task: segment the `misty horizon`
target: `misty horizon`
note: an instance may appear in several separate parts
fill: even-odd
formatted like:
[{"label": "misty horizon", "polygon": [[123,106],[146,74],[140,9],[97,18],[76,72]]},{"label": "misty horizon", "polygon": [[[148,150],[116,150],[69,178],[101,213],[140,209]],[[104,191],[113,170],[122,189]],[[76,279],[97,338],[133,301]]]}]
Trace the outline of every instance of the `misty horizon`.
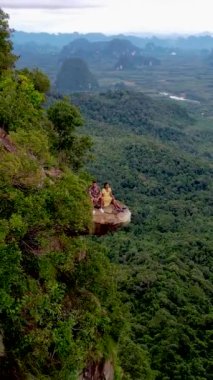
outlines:
[{"label": "misty horizon", "polygon": [[147,38],[157,37],[162,38],[176,38],[181,37],[185,38],[190,37],[213,37],[213,32],[206,31],[200,32],[189,33],[173,32],[169,33],[155,32],[132,32],[110,33],[105,33],[100,31],[96,31],[80,32],[81,31],[62,32],[58,31],[58,32],[36,31],[30,31],[20,30],[14,29],[13,32],[31,34],[46,34],[54,36],[63,35],[80,35],[78,36],[87,35],[102,35],[107,37],[132,36],[132,37]]},{"label": "misty horizon", "polygon": [[95,33],[100,32],[107,35],[118,34],[129,34],[133,35],[156,34],[165,35],[176,34],[186,35],[193,34],[213,33],[213,27],[211,14],[212,4],[211,0],[186,0],[151,0],[148,2],[145,0],[127,0],[124,2],[121,0],[60,0],[20,0],[1,0],[1,7],[10,15],[10,27],[16,30],[28,32],[67,33],[72,33],[77,30],[80,33]]}]

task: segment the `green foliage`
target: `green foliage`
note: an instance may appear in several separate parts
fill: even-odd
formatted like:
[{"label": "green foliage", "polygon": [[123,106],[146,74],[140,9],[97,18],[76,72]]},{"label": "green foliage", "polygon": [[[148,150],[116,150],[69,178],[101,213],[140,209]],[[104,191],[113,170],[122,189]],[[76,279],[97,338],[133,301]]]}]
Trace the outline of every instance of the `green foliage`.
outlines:
[{"label": "green foliage", "polygon": [[[98,159],[88,166],[94,176],[99,182],[109,181],[117,198],[128,205],[132,213],[132,222],[125,230],[101,238],[98,244],[107,246],[109,258],[121,268],[117,279],[122,295],[122,301],[129,305],[131,312],[131,337],[121,338],[119,360],[124,372],[124,379],[210,379],[212,361],[210,323],[212,316],[212,308],[211,295],[213,290],[212,283],[212,233],[213,229],[211,208],[212,180],[212,163],[200,152],[200,143],[204,148],[212,138],[212,129],[206,129],[202,123],[202,138],[197,134],[197,125],[188,127],[190,117],[176,105],[165,103],[162,110],[158,101],[150,100],[139,94],[125,92],[116,94],[104,94],[99,97],[77,96],[75,100],[81,107],[88,119],[85,130],[94,137],[94,153]],[[122,99],[129,99],[132,108],[125,107],[121,108]],[[158,120],[164,120],[164,128]],[[148,120],[145,119],[145,111],[148,115]],[[103,114],[97,111],[103,109]],[[141,119],[138,113],[141,109]]]},{"label": "green foliage", "polygon": [[[54,252],[44,255],[35,255],[29,260],[29,252],[23,251],[18,253],[17,249],[9,250],[9,244],[7,250],[1,250],[1,278],[4,285],[1,289],[1,316],[4,321],[3,328],[5,339],[5,344],[8,354],[18,359],[24,373],[29,372],[39,379],[46,375],[48,379],[54,379],[58,377],[66,379],[73,375],[74,379],[88,360],[99,360],[104,355],[112,354],[101,351],[105,345],[115,325],[119,305],[113,281],[112,268],[104,257],[94,244],[89,246],[85,239],[79,239],[68,239],[65,249],[65,240],[63,252]],[[85,259],[80,259],[80,249],[84,249]],[[119,328],[121,329],[124,321],[119,320]],[[14,267],[7,264],[12,260]],[[16,285],[16,291],[12,288]],[[34,262],[32,267],[32,258]]]},{"label": "green foliage", "polygon": [[49,91],[50,87],[50,81],[47,75],[44,74],[41,70],[37,69],[30,70],[27,68],[24,69],[19,71],[22,73],[26,76],[29,77],[32,82],[33,82],[35,90],[36,90],[42,93],[46,93]]},{"label": "green foliage", "polygon": [[[62,149],[66,148],[67,147],[66,143],[66,135],[68,135],[68,139],[67,143],[69,144],[69,138],[68,140],[70,134],[73,133],[76,127],[82,126],[83,122],[82,118],[78,109],[74,106],[70,104],[68,100],[64,99],[66,100],[60,101],[59,101],[51,106],[48,110],[48,115],[50,119],[54,124],[55,129],[59,133],[62,140],[61,145],[62,143]],[[64,139],[65,141],[63,141],[63,137]]]},{"label": "green foliage", "polygon": [[130,339],[124,336],[120,343],[120,358],[122,369],[123,367],[124,374],[123,378],[127,380],[132,379],[138,380],[143,379],[152,380],[156,378],[157,372],[151,370],[150,365],[150,359],[149,359],[146,351],[140,345],[135,343]]},{"label": "green foliage", "polygon": [[0,122],[1,126],[7,131],[15,130],[20,127],[23,128],[38,128],[40,123],[42,113],[41,106],[44,99],[44,95],[34,89],[34,85],[25,75],[12,73],[11,75],[6,75],[1,79],[0,88]]},{"label": "green foliage", "polygon": [[[62,178],[44,182],[37,187],[35,182],[19,187],[17,178],[14,186],[14,168],[16,173],[18,169],[12,165],[11,171],[6,170],[6,181],[2,174],[0,184],[1,210],[0,214],[1,228],[1,250],[0,254],[1,268],[1,292],[0,319],[7,353],[8,367],[4,360],[1,369],[10,373],[11,363],[15,360],[23,375],[29,372],[37,378],[57,379],[76,378],[88,361],[98,360],[111,352],[103,351],[109,336],[113,335],[115,341],[118,341],[119,335],[125,320],[121,319],[118,326],[118,311],[120,306],[111,265],[98,248],[86,238],[72,237],[88,231],[91,221],[91,205],[86,190],[87,184],[68,169],[63,174]],[[30,161],[27,174],[34,177]],[[6,160],[1,160],[2,172]],[[22,164],[23,156],[18,154],[18,158]],[[20,140],[24,141],[23,133]],[[28,141],[26,137],[25,148]],[[34,142],[30,141],[30,147]]]},{"label": "green foliage", "polygon": [[61,155],[61,159],[67,161],[67,163],[71,165],[74,170],[79,169],[84,163],[88,157],[87,151],[91,148],[91,140],[86,136],[78,136],[76,133],[76,128],[83,125],[83,121],[78,109],[67,100],[59,101],[50,106],[47,112],[50,120],[52,121],[54,129],[56,133],[55,146],[56,151]]},{"label": "green foliage", "polygon": [[12,54],[12,44],[10,40],[10,32],[9,28],[8,21],[9,16],[1,9],[0,10],[0,74],[1,76],[3,72],[8,70],[12,68],[17,58],[16,56]]},{"label": "green foliage", "polygon": [[[80,107],[84,115],[90,120],[94,120],[100,123],[107,123],[103,127],[108,135],[109,126],[119,126],[119,132],[132,133],[138,135],[146,135],[166,141],[182,142],[184,134],[182,129],[186,123],[192,123],[193,119],[189,115],[186,110],[186,109],[170,101],[157,99],[153,99],[140,92],[120,91],[110,91],[99,95],[85,94],[76,94],[72,96],[72,100]],[[113,133],[118,133],[118,128],[114,129]]]},{"label": "green foliage", "polygon": [[2,378],[37,379],[77,379],[87,364],[115,357],[119,338],[126,324],[123,308],[115,281],[116,270],[106,257],[104,251],[88,237],[83,237],[91,230],[92,216],[92,206],[87,192],[88,184],[87,175],[78,176],[67,166],[66,162],[79,169],[90,141],[85,137],[77,136],[74,129],[82,124],[81,116],[78,110],[67,101],[57,103],[50,107],[47,113],[42,108],[44,97],[43,91],[46,85],[40,72],[26,73],[8,72],[0,77],[0,118],[2,133],[0,145],[0,330],[6,355],[0,358],[0,370]]},{"label": "green foliage", "polygon": [[123,92],[102,94],[93,98],[89,94],[72,97],[80,105],[87,118],[86,132],[94,137],[97,160],[88,165],[93,175],[101,181],[110,181],[116,195],[130,207],[133,217],[132,223],[122,231],[100,238],[86,236],[91,226],[91,204],[87,194],[88,174],[77,175],[70,168],[78,169],[84,160],[88,141],[75,131],[83,123],[79,111],[66,100],[52,105],[46,113],[42,108],[44,87],[40,76],[13,72],[1,74],[0,83],[0,124],[8,134],[1,138],[0,158],[0,331],[6,354],[0,361],[1,376],[6,379],[77,379],[84,368],[108,360],[113,362],[115,369],[115,379],[137,380],[183,379],[202,380],[211,378],[212,360],[211,346],[212,332],[212,217],[211,213],[212,167],[209,158],[205,158],[205,145],[212,139],[212,131],[187,125],[193,121],[184,108],[173,103],[150,99],[142,94]]}]

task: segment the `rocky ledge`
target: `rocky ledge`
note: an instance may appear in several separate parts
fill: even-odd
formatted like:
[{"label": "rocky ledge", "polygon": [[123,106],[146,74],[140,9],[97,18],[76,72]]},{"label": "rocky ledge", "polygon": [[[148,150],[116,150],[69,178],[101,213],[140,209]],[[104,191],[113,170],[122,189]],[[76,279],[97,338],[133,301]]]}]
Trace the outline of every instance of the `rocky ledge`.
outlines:
[{"label": "rocky ledge", "polygon": [[124,208],[123,209],[122,211],[118,211],[111,205],[105,208],[103,213],[100,209],[94,209],[93,212],[93,233],[98,235],[102,235],[108,232],[117,230],[120,227],[127,225],[131,220],[131,213],[129,209],[125,205],[120,202],[119,203],[120,207]]}]

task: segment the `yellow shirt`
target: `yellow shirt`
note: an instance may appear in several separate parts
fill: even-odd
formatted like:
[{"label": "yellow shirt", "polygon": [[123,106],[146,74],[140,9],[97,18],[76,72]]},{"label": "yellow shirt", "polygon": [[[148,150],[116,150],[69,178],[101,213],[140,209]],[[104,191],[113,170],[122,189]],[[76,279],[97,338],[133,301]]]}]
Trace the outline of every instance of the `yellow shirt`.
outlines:
[{"label": "yellow shirt", "polygon": [[104,187],[102,190],[102,194],[104,205],[104,207],[106,207],[110,205],[112,200],[113,199],[111,194],[112,192],[111,188],[105,189]]}]

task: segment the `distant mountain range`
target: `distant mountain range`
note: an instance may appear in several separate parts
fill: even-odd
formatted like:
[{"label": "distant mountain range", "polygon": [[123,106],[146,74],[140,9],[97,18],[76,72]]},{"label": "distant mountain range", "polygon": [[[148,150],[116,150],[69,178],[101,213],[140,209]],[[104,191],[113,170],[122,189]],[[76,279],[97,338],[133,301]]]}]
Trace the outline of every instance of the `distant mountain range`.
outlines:
[{"label": "distant mountain range", "polygon": [[111,36],[107,36],[101,33],[95,33],[81,34],[76,32],[68,34],[62,33],[57,34],[41,33],[28,33],[20,31],[15,31],[12,37],[13,43],[21,45],[34,42],[39,45],[51,45],[60,50],[64,46],[77,39],[85,38],[91,42],[109,41],[116,38],[123,39],[127,39],[135,45],[140,48],[144,48],[148,44],[152,44],[166,48],[171,48],[189,50],[200,50],[205,49],[209,50],[213,49],[213,37],[208,34],[185,36],[167,36],[163,37],[159,36],[152,36],[148,37],[128,35],[123,35],[123,34]]},{"label": "distant mountain range", "polygon": [[[66,45],[60,50],[56,47],[52,45],[39,45],[38,42],[26,42],[23,44],[14,43],[14,51],[20,57],[17,63],[18,68],[26,67],[31,68],[38,67],[47,72],[51,79],[55,82],[56,74],[60,72],[60,79],[57,83],[63,83],[62,88],[67,88],[68,82],[66,83],[63,72],[66,66],[66,76],[71,61],[72,72],[73,72],[73,59],[78,59],[80,63],[80,68],[81,74],[84,73],[85,81],[79,84],[75,83],[73,88],[80,86],[79,89],[92,86],[92,88],[97,88],[97,84],[88,72],[89,68],[93,70],[136,70],[140,69],[144,66],[150,66],[160,64],[160,60],[152,56],[155,52],[155,46],[152,44],[147,44],[147,48],[139,48],[130,41],[126,39],[118,38],[102,41],[90,41],[85,38],[78,38]],[[156,53],[159,53],[159,48],[156,48]],[[64,66],[64,63],[69,61],[69,64]],[[80,74],[76,72],[77,78]],[[76,62],[74,65],[76,67]]]},{"label": "distant mountain range", "polygon": [[[78,57],[84,60],[93,66],[99,67],[107,67],[113,69],[118,66],[121,57],[125,58],[129,60],[134,57],[140,57],[142,54],[142,49],[134,45],[131,41],[123,39],[116,38],[109,41],[103,41],[91,42],[84,38],[73,41],[64,47],[61,52],[59,56],[59,60],[63,62],[65,59]],[[125,68],[125,65],[122,66]]]},{"label": "distant mountain range", "polygon": [[[210,35],[202,36],[176,37],[167,38],[127,36],[120,35],[113,38],[99,33],[81,35],[77,33],[69,34],[59,34],[14,32],[13,36],[14,52],[20,57],[17,63],[17,68],[39,68],[47,73],[52,83],[59,90],[63,92],[76,91],[86,91],[95,90],[102,86],[102,72],[129,71],[139,71],[146,67],[154,67],[160,65],[165,65],[172,55],[179,57],[185,56],[191,60],[193,56],[199,56],[200,60],[209,66],[213,64],[213,39]],[[124,89],[126,85],[119,77],[115,85]],[[72,73],[72,78],[67,73]]]}]

